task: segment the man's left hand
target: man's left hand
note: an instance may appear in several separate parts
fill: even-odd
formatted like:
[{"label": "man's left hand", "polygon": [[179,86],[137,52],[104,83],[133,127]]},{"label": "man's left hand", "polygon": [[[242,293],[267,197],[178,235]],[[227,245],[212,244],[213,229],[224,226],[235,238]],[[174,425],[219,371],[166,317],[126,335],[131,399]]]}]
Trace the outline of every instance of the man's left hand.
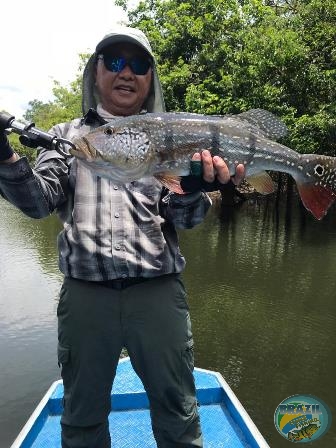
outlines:
[{"label": "man's left hand", "polygon": [[181,185],[182,189],[186,192],[192,192],[200,190],[204,190],[208,192],[219,190],[231,181],[236,186],[240,184],[244,178],[245,174],[245,168],[243,164],[237,164],[234,176],[230,176],[229,168],[225,162],[221,157],[217,156],[212,157],[210,151],[205,150],[200,153],[195,153],[192,158],[192,161],[202,163],[202,177],[198,177],[192,175],[182,178]]},{"label": "man's left hand", "polygon": [[213,183],[217,179],[219,183],[223,184],[227,184],[231,180],[236,186],[240,184],[244,178],[245,170],[244,165],[240,164],[237,165],[235,175],[231,177],[229,172],[229,168],[225,162],[221,157],[217,156],[212,157],[210,151],[204,150],[201,154],[199,153],[194,154],[192,160],[201,160],[203,168],[203,178],[205,182],[209,183]]}]

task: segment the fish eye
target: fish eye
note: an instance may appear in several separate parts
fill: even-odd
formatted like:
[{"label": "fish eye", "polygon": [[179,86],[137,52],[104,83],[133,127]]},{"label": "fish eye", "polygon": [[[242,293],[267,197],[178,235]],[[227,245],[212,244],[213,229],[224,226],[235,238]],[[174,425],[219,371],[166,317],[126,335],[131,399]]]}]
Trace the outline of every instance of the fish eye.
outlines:
[{"label": "fish eye", "polygon": [[113,128],[109,127],[107,127],[104,131],[105,134],[108,135],[112,135],[113,133]]},{"label": "fish eye", "polygon": [[322,176],[324,173],[324,167],[321,165],[316,165],[314,169],[315,174],[319,175],[317,176]]}]

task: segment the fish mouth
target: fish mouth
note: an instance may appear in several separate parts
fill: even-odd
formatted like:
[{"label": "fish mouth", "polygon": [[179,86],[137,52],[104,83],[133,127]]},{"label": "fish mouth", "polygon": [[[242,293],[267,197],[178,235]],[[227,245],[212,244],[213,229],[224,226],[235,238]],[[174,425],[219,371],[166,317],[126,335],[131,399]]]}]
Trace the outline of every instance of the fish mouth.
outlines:
[{"label": "fish mouth", "polygon": [[75,139],[73,142],[77,149],[71,148],[69,152],[74,156],[75,156],[81,159],[84,159],[88,161],[93,161],[97,156],[97,150],[90,144],[89,140],[85,137],[80,137],[82,138]]}]

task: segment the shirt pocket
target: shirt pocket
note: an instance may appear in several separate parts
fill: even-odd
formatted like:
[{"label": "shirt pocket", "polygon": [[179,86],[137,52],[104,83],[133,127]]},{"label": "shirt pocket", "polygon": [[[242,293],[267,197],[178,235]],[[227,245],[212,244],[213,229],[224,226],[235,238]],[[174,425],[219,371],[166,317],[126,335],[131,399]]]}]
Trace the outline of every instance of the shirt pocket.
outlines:
[{"label": "shirt pocket", "polygon": [[158,181],[152,177],[150,178],[146,178],[131,182],[125,185],[126,189],[132,192],[140,194],[149,198],[152,198],[156,200],[160,198],[162,188]]}]

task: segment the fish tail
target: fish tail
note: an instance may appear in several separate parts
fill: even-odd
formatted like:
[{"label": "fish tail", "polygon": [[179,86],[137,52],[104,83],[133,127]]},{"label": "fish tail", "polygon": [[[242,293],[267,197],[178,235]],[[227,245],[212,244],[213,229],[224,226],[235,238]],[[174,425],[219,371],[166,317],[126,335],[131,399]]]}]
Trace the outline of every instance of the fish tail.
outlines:
[{"label": "fish tail", "polygon": [[323,218],[332,204],[333,204],[336,198],[336,158],[334,157],[323,156],[312,154],[301,155],[300,163],[299,167],[301,171],[293,175],[296,181],[297,187],[302,201],[307,210],[308,210],[319,220]]},{"label": "fish tail", "polygon": [[326,214],[328,210],[335,200],[335,195],[329,188],[317,185],[303,184],[297,184],[297,185],[300,196],[303,203],[307,210],[308,210],[320,221]]}]

